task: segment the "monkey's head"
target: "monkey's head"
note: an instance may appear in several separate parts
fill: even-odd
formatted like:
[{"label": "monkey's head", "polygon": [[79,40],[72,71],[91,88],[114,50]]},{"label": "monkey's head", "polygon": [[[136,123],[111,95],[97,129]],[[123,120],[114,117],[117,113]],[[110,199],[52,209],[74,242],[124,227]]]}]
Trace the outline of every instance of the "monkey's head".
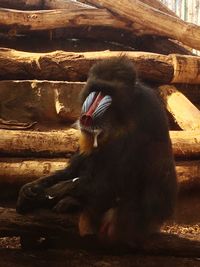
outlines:
[{"label": "monkey's head", "polygon": [[124,56],[119,56],[121,57],[103,60],[96,64],[90,69],[87,82],[81,93],[82,109],[80,120],[79,119],[81,131],[89,135],[94,137],[94,146],[98,146],[97,138],[102,139],[99,137],[109,138],[115,133],[120,132],[130,120],[132,107],[133,107],[134,91],[136,79],[136,74],[134,66],[128,58]]}]

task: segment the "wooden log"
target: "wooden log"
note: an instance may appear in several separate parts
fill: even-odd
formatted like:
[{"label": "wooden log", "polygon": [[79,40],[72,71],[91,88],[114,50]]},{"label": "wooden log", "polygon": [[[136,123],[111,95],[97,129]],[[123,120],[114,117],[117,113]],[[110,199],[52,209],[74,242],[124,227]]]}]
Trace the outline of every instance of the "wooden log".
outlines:
[{"label": "wooden log", "polygon": [[[174,69],[174,76],[172,82],[173,83],[181,83],[182,79],[184,79],[185,82],[183,83],[194,83],[190,81],[192,80],[190,79],[196,79],[196,77],[198,81],[199,74],[199,70],[198,72],[199,67],[198,65],[199,63],[198,58],[200,57],[187,56],[175,54],[171,55],[171,56],[173,63],[172,62]],[[186,67],[187,64],[187,69]],[[187,70],[188,68],[188,72]],[[191,75],[192,73],[192,77]]]},{"label": "wooden log", "polygon": [[23,184],[30,182],[39,178],[53,173],[60,169],[64,169],[68,164],[69,160],[65,158],[59,159],[43,159],[37,158],[39,159],[7,158],[0,158],[0,200],[5,201],[16,200],[20,189]]},{"label": "wooden log", "polygon": [[[28,131],[0,130],[0,148],[1,154],[16,156],[20,157],[25,156],[54,157],[66,157],[77,151],[78,147],[78,141],[79,131],[74,129],[70,129],[65,131],[52,131],[46,132],[32,131]],[[172,140],[173,149],[175,157],[180,158],[196,158],[200,157],[200,131],[170,131],[170,135]]]},{"label": "wooden log", "polygon": [[[66,167],[67,167],[69,161],[65,158],[51,159],[43,159],[39,158],[35,159],[21,158],[0,158],[0,180],[1,190],[6,184],[10,191],[15,190],[16,187],[21,186],[26,183],[30,182],[39,178],[53,173]],[[200,161],[196,160],[197,161],[176,161],[176,168],[178,181],[180,188],[189,189],[200,187]]]},{"label": "wooden log", "polygon": [[[117,57],[125,53],[135,64],[140,76],[147,80],[167,83],[173,79],[173,66],[171,60],[171,56],[166,56],[158,54],[138,52],[123,52],[109,51],[77,53],[58,51],[47,53],[33,53],[23,52],[4,48],[0,48],[0,79],[28,79],[57,80],[80,81],[86,80],[88,71],[93,64],[99,60],[100,60],[112,57]],[[195,75],[195,82],[199,82],[200,74],[197,78]]]},{"label": "wooden log", "polygon": [[190,23],[185,22],[178,18],[167,14],[160,11],[145,4],[138,0],[135,0],[133,3],[128,0],[118,0],[113,4],[113,0],[87,0],[88,4],[93,4],[98,7],[106,8],[117,16],[124,18],[132,23],[136,22],[137,23],[142,24],[142,26],[152,30],[156,34],[160,35],[161,34],[171,38],[179,41],[191,47],[196,49],[200,49],[200,26]]},{"label": "wooden log", "polygon": [[49,53],[35,53],[23,52],[5,48],[0,48],[0,79],[26,79],[57,80],[80,81],[86,80],[88,71],[93,64],[99,60],[101,60],[112,57],[118,57],[123,54],[127,55],[134,63],[137,69],[140,78],[147,81],[163,83],[167,84],[171,82],[182,83],[189,83],[196,84],[200,83],[200,73],[199,69],[200,63],[200,58],[196,56],[188,56],[172,54],[165,55],[143,52],[106,51],[77,53],[60,51],[56,51]]},{"label": "wooden log", "polygon": [[[69,10],[63,9],[32,11],[28,11],[9,9],[0,8],[0,24],[2,25],[2,29],[4,28],[10,30],[10,34],[15,35],[18,31],[18,33],[23,32],[21,33],[39,30],[49,30],[66,27],[72,27],[89,26],[87,27],[96,26],[104,26],[119,29],[129,30],[129,31],[139,35],[142,34],[154,34],[151,30],[146,29],[137,23],[133,24],[125,20],[117,19],[109,12],[105,9],[98,9],[84,4],[69,0],[65,0],[64,6]],[[47,1],[43,1],[44,6],[42,7],[50,8],[58,6],[62,0],[56,1]],[[10,22],[7,22],[9,18]],[[84,16],[82,15],[84,12]]]},{"label": "wooden log", "polygon": [[[172,16],[177,16],[176,13],[171,10],[164,4],[158,0],[139,0],[143,3],[150,6],[163,12]],[[81,2],[86,4],[89,2],[86,0],[81,0],[78,2]],[[134,1],[130,1],[131,4],[134,4]]]},{"label": "wooden log", "polygon": [[2,8],[27,10],[31,10],[50,9],[66,9],[81,8],[85,7],[90,8],[94,8],[91,6],[87,5],[80,2],[75,1],[63,0],[0,0],[0,7]]},{"label": "wooden log", "polygon": [[54,156],[58,157],[62,155],[67,157],[73,153],[78,149],[78,130],[70,129],[66,131],[37,132],[29,131],[18,131],[4,130],[0,130],[1,135],[0,136],[0,148],[1,154],[22,155],[28,156],[29,155],[46,156],[50,156],[50,157]]},{"label": "wooden log", "polygon": [[193,161],[177,161],[176,164],[176,169],[179,186],[179,189],[182,191],[199,190],[200,186],[200,162],[199,160],[195,160]]},{"label": "wooden log", "polygon": [[21,33],[32,31],[41,30],[50,30],[58,28],[70,27],[91,26],[108,26],[113,28],[126,29],[132,30],[127,22],[117,19],[111,14],[104,9],[88,8],[79,8],[67,10],[63,9],[51,10],[29,11],[17,10],[0,8],[0,23],[3,27],[16,32]]},{"label": "wooden log", "polygon": [[66,167],[67,167],[68,163],[69,160],[65,158],[53,159],[43,159],[37,158],[39,159],[7,158],[0,158],[0,184],[5,185],[5,184],[9,185],[13,187],[20,185],[21,186],[26,183],[30,182],[39,178],[53,173]]},{"label": "wooden log", "polygon": [[[24,215],[20,215],[15,212],[15,210],[11,209],[0,208],[0,235],[4,237],[5,236],[21,236],[25,237],[25,241],[31,239],[35,240],[40,237],[53,238],[65,240],[67,245],[71,244],[78,243],[85,247],[83,240],[85,240],[78,237],[78,231],[77,227],[78,221],[78,216],[55,214],[43,210],[36,213]],[[135,250],[147,254],[151,253],[156,254],[160,254],[177,256],[192,257],[198,257],[200,252],[200,245],[198,233],[193,236],[193,240],[187,239],[187,234],[182,236],[168,234],[164,232],[154,236],[149,240],[148,240],[140,247],[130,248],[124,247],[123,249],[127,250],[134,252]],[[99,246],[94,238],[90,244],[93,244],[93,247]]]},{"label": "wooden log", "polygon": [[[80,113],[80,105],[78,99],[79,94],[85,83],[75,82],[39,81],[0,81],[0,101],[1,113],[0,118],[3,118],[5,122],[7,121],[11,121],[31,123],[36,121],[37,123],[36,127],[38,127],[38,123],[43,125],[48,123],[49,124],[59,124],[59,122],[74,122],[78,117]],[[5,125],[0,119],[0,128],[4,130],[6,126],[8,130],[9,129],[8,125]]]},{"label": "wooden log", "polygon": [[93,7],[90,5],[85,4],[78,1],[64,0],[43,0],[43,9],[72,9],[85,8],[89,8],[87,9],[93,8],[93,9],[96,7]]},{"label": "wooden log", "polygon": [[[165,13],[170,15],[173,16],[177,17],[176,13],[174,12],[170,9],[164,4],[158,0],[141,0],[139,1],[150,6]],[[134,3],[132,0],[132,4],[134,5]]]},{"label": "wooden log", "polygon": [[200,112],[186,97],[173,86],[171,84],[170,86],[167,85],[159,87],[159,91],[161,96],[164,100],[167,109],[172,115],[177,124],[179,125],[182,130],[200,130]]},{"label": "wooden log", "polygon": [[174,154],[176,158],[188,158],[186,159],[193,158],[199,158],[200,154],[200,132],[198,131],[170,131],[170,136],[172,141],[173,149]]}]

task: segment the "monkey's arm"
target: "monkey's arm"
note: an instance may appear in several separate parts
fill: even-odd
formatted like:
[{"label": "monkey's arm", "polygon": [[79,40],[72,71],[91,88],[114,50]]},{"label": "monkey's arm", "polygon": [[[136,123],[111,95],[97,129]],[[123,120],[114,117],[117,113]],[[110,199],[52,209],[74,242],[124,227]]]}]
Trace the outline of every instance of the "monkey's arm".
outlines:
[{"label": "monkey's arm", "polygon": [[[47,189],[51,187],[60,182],[69,180],[69,185],[73,182],[69,179],[73,179],[79,176],[79,173],[85,160],[85,158],[82,154],[78,154],[72,158],[71,164],[68,167],[53,174],[39,179],[30,183],[25,184],[21,189],[18,197],[16,210],[20,213],[26,212],[38,207],[42,206],[43,207],[48,205],[53,202],[49,196],[48,197]],[[69,187],[71,186],[65,186],[67,187],[65,188]]]},{"label": "monkey's arm", "polygon": [[71,205],[71,199],[78,201],[80,203],[79,207],[82,207],[87,209],[94,210],[98,213],[103,212],[106,208],[108,206],[112,205],[116,198],[115,193],[112,186],[109,184],[108,180],[103,177],[98,177],[102,179],[97,179],[97,177],[91,176],[83,176],[72,183],[73,185],[63,190],[65,191],[61,200],[54,206],[54,210],[59,213],[71,211],[74,205]]}]

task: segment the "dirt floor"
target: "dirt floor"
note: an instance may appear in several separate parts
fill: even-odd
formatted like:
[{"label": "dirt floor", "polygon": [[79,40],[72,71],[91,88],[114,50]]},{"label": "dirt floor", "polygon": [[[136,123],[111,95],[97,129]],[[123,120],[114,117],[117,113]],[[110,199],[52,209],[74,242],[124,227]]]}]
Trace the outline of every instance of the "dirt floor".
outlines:
[{"label": "dirt floor", "polygon": [[[185,256],[183,255],[179,256],[172,251],[172,255],[167,255],[161,254],[155,255],[130,252],[114,251],[116,252],[103,251],[99,249],[84,249],[84,247],[59,249],[27,250],[20,249],[20,240],[18,237],[6,238],[0,238],[0,267],[30,267],[35,266],[40,267],[44,266],[69,267],[88,267],[92,266],[97,267],[130,267],[128,266],[141,267],[147,266],[154,267],[167,267],[171,266],[176,267],[200,267],[200,250],[199,251],[199,255],[193,256]],[[169,233],[175,233],[181,236],[197,242],[200,248],[200,194],[190,195],[185,194],[179,201],[177,206],[177,210],[174,222],[165,226],[164,230]]]}]

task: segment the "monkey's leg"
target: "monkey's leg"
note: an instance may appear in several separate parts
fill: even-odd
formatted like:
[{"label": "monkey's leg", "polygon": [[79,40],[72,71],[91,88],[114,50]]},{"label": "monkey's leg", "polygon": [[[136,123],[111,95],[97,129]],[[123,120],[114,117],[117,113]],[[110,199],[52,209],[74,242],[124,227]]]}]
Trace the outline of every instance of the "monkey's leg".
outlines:
[{"label": "monkey's leg", "polygon": [[108,210],[104,215],[102,219],[99,234],[101,239],[111,243],[115,243],[118,242],[123,244],[127,244],[134,247],[143,244],[143,242],[153,234],[158,233],[160,230],[161,225],[161,221],[154,217],[148,215],[148,214],[145,210],[140,202],[140,200],[136,201],[135,199],[131,198],[125,198],[120,200],[117,206]]}]

